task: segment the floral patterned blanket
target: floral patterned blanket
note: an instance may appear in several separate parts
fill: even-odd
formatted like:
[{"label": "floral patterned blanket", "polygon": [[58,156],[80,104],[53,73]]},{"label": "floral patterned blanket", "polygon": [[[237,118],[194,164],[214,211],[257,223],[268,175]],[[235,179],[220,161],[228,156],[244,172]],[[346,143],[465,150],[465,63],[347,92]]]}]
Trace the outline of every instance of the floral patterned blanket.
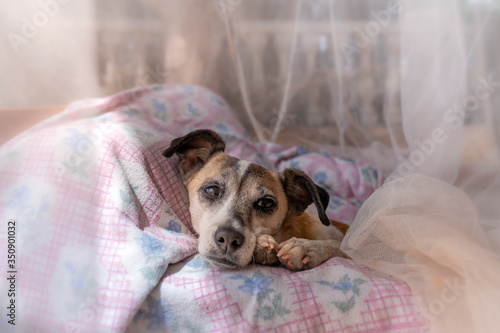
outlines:
[{"label": "floral patterned blanket", "polygon": [[[293,167],[302,169],[329,192],[331,197],[327,212],[330,218],[350,223],[360,206],[383,181],[379,173],[361,160],[344,159],[322,151],[309,151],[301,147],[285,148],[275,144],[254,144],[225,101],[202,87],[173,85],[158,85],[136,88],[107,98],[82,101],[71,104],[65,111],[18,136],[0,148],[0,221],[16,221],[16,259],[14,267],[7,267],[7,260],[0,261],[1,271],[16,270],[16,332],[138,332],[155,331],[246,332],[250,331],[297,332],[414,332],[427,331],[426,323],[416,307],[407,285],[350,260],[335,257],[314,270],[294,272],[278,267],[250,266],[241,270],[221,270],[210,267],[197,253],[197,241],[190,223],[187,194],[180,180],[176,158],[166,159],[161,155],[172,139],[196,129],[209,128],[216,131],[227,141],[227,153],[278,170]],[[7,249],[7,227],[0,231],[0,248]],[[7,296],[8,282],[4,278],[0,284],[2,297]],[[3,318],[0,323],[3,333],[13,327]]]}]

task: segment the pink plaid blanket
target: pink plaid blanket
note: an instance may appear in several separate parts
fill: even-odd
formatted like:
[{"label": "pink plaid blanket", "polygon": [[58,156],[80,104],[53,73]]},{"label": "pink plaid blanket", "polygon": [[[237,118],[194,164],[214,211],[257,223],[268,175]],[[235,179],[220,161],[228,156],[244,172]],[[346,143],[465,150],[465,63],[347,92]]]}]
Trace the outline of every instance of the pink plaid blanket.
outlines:
[{"label": "pink plaid blanket", "polygon": [[[107,98],[72,103],[63,113],[32,128],[0,148],[0,221],[16,220],[16,332],[67,332],[218,331],[237,332],[256,331],[289,332],[414,332],[427,331],[426,323],[416,307],[409,289],[405,284],[376,272],[351,260],[334,258],[314,270],[293,272],[277,267],[251,266],[242,270],[226,271],[210,267],[197,253],[197,242],[190,221],[186,191],[181,184],[175,158],[167,159],[160,155],[172,139],[196,129],[207,128],[215,130],[227,141],[227,153],[279,170],[289,167],[301,168],[329,192],[331,197],[327,212],[330,218],[350,223],[359,207],[383,181],[378,173],[363,161],[345,159],[320,151],[309,151],[300,147],[286,148],[273,144],[254,144],[226,103],[211,92],[199,86],[159,85],[130,90]],[[7,227],[0,231],[0,247],[7,250]],[[2,313],[2,333],[12,327]],[[2,300],[7,296],[8,282],[2,278]],[[2,272],[9,271],[6,260],[0,260]],[[5,313],[8,299],[1,303]]]}]

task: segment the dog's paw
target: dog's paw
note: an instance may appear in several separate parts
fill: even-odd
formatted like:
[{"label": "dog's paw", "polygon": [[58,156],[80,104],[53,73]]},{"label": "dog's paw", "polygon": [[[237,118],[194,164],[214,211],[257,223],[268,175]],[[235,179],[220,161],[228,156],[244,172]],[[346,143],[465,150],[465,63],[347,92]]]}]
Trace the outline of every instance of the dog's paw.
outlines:
[{"label": "dog's paw", "polygon": [[294,237],[279,244],[278,247],[279,251],[277,255],[281,263],[291,270],[296,270],[294,271],[309,269],[319,266],[322,263],[332,257],[337,256],[344,256],[340,250],[340,243],[333,240],[314,240],[302,239]]},{"label": "dog's paw", "polygon": [[278,245],[272,236],[268,235],[261,235],[257,237],[256,245],[254,251],[254,262],[265,265],[276,265],[280,262],[277,256]]}]

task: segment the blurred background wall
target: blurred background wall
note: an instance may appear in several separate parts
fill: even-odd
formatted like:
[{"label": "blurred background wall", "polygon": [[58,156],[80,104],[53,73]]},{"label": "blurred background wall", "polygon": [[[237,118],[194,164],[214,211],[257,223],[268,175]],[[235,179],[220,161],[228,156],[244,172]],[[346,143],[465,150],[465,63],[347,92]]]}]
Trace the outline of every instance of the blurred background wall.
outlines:
[{"label": "blurred background wall", "polygon": [[[23,0],[12,2],[1,0],[0,5],[0,33],[2,37],[0,43],[0,108],[18,108],[63,105],[82,98],[101,97],[135,86],[163,83],[203,84],[221,95],[231,104],[251,133],[261,138],[288,141],[300,130],[302,140],[333,144],[366,147],[377,141],[396,149],[407,147],[403,131],[401,111],[401,79],[404,75],[406,57],[401,56],[402,41],[400,19],[405,12],[398,1],[376,0],[353,1],[345,0],[271,0],[182,0],[102,0],[98,1],[64,0]],[[492,76],[499,77],[500,47],[496,35],[500,28],[500,1],[454,0],[460,21],[442,22],[441,29],[450,29],[450,36],[458,34],[466,52],[466,79],[462,86],[466,95],[473,93],[480,81]],[[466,120],[467,130],[483,144],[472,149],[476,159],[498,157],[500,113],[500,94],[492,94]],[[432,73],[433,69],[424,65],[414,70]],[[426,26],[426,21],[414,23]]]}]

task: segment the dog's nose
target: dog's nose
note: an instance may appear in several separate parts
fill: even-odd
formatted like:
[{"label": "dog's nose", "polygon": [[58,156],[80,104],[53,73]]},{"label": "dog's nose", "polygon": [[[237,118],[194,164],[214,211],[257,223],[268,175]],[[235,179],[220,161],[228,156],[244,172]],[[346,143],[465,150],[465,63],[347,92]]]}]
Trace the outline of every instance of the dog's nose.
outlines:
[{"label": "dog's nose", "polygon": [[235,251],[244,244],[244,235],[232,228],[228,227],[219,227],[215,233],[214,238],[215,242],[219,248],[223,253],[230,253]]}]

